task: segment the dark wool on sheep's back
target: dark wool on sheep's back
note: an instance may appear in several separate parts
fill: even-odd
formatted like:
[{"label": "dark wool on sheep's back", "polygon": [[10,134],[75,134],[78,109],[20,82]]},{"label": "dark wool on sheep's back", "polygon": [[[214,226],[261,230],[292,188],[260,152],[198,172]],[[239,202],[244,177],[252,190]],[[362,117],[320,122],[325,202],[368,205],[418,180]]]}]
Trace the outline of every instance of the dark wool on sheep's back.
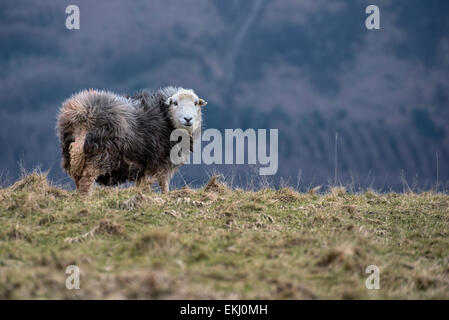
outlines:
[{"label": "dark wool on sheep's back", "polygon": [[[80,127],[86,130],[84,145],[84,162],[93,164],[98,169],[100,174],[96,180],[99,184],[112,185],[132,181],[138,181],[145,176],[152,176],[162,172],[174,173],[178,166],[173,164],[170,159],[170,151],[175,142],[170,141],[170,135],[174,129],[165,101],[171,96],[177,92],[179,88],[168,87],[154,91],[144,90],[133,96],[120,96],[110,92],[98,91],[83,92],[68,99],[61,110],[58,121],[58,126],[63,158],[62,165],[66,171],[70,173],[70,144],[75,141],[75,133]],[[63,113],[70,108],[76,111]]]}]

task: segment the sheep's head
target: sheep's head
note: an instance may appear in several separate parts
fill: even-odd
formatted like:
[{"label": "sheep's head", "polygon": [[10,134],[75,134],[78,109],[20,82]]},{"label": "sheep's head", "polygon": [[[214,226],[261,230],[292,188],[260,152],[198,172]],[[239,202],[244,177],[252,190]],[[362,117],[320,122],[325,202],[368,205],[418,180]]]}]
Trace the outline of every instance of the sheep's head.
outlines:
[{"label": "sheep's head", "polygon": [[169,113],[175,127],[185,129],[191,132],[195,130],[200,126],[201,120],[201,107],[206,105],[208,103],[200,98],[195,94],[193,90],[187,89],[180,89],[173,95],[167,99],[165,103],[169,106]]}]

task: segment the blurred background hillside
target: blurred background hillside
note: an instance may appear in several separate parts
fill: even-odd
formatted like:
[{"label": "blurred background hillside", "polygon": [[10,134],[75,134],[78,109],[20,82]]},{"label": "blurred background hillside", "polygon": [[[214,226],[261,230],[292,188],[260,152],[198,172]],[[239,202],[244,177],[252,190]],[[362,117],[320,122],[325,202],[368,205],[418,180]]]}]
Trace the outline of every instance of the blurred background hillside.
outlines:
[{"label": "blurred background hillside", "polygon": [[[192,88],[210,103],[204,110],[204,128],[279,128],[279,170],[272,183],[278,184],[282,179],[296,186],[299,171],[302,186],[327,183],[334,173],[334,134],[338,131],[338,180],[346,184],[354,180],[357,186],[402,190],[402,177],[418,188],[431,188],[437,183],[436,154],[439,158],[439,183],[441,189],[448,187],[449,174],[449,2],[445,0],[348,1],[326,0],[241,0],[61,1],[2,0],[0,8],[0,173],[13,182],[19,174],[19,160],[27,170],[40,163],[54,181],[66,183],[70,181],[61,169],[58,142],[55,133],[56,113],[62,101],[76,91],[86,88],[100,88],[130,94],[142,88],[155,88],[166,85],[178,85]],[[184,166],[176,178],[194,185],[204,182],[213,167]],[[381,12],[381,29],[369,31],[365,27],[365,7],[370,4],[379,5]],[[77,3],[81,13],[81,30],[65,29],[65,7]],[[246,185],[248,175],[255,175],[254,170],[244,167],[231,168],[223,166],[215,170],[236,173],[235,185]]]}]

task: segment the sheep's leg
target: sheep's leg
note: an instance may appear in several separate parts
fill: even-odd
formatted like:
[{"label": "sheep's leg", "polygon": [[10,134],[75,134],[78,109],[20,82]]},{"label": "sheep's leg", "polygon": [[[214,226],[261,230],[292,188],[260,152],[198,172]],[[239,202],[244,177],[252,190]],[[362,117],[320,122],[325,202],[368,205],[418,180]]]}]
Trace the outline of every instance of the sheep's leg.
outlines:
[{"label": "sheep's leg", "polygon": [[76,185],[78,194],[83,195],[81,196],[89,195],[91,192],[95,181],[98,176],[98,171],[92,166],[86,166],[82,173],[81,177],[75,180]]},{"label": "sheep's leg", "polygon": [[86,196],[91,194],[93,184],[95,180],[93,177],[86,176],[82,176],[77,182],[77,190],[78,194],[83,195],[81,196]]},{"label": "sheep's leg", "polygon": [[69,173],[75,181],[77,192],[81,195],[88,195],[95,180],[97,176],[95,176],[95,170],[93,170],[93,166],[85,163],[84,146],[86,134],[86,130],[82,130],[75,136],[75,141],[71,143],[69,147],[70,159],[70,166]]},{"label": "sheep's leg", "polygon": [[158,178],[158,183],[161,189],[162,193],[167,193],[169,190],[170,175],[167,174],[159,177]]},{"label": "sheep's leg", "polygon": [[154,177],[145,177],[136,181],[136,186],[139,188],[147,188],[147,186],[150,190],[151,191],[153,190],[153,186],[156,180],[156,178]]},{"label": "sheep's leg", "polygon": [[149,177],[147,181],[148,185],[148,186],[151,191],[153,190],[153,186],[156,181],[156,178],[152,177],[150,179]]},{"label": "sheep's leg", "polygon": [[81,177],[85,164],[85,156],[83,151],[85,139],[85,134],[84,132],[76,136],[75,141],[71,143],[69,147],[70,159],[70,167],[69,174],[73,177]]}]

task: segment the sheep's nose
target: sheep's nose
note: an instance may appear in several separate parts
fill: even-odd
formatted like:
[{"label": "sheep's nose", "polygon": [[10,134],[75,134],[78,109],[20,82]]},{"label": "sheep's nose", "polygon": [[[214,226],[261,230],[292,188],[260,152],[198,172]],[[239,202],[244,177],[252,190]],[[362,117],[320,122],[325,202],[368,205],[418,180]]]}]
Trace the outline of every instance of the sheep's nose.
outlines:
[{"label": "sheep's nose", "polygon": [[184,119],[185,119],[187,123],[191,121],[192,119],[192,117],[184,117]]}]

